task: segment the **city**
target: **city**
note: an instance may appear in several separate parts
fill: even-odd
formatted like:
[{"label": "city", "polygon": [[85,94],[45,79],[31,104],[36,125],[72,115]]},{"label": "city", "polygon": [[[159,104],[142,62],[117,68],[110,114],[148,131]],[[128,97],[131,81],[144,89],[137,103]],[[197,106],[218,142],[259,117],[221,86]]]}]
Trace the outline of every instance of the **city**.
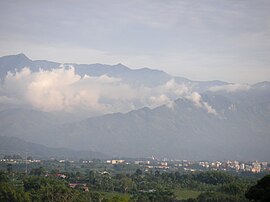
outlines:
[{"label": "city", "polygon": [[76,167],[81,166],[85,168],[87,167],[92,168],[96,167],[101,171],[105,171],[109,169],[113,169],[114,167],[125,166],[131,170],[141,169],[146,172],[153,170],[158,170],[164,172],[169,172],[176,171],[185,172],[208,171],[240,172],[244,172],[259,173],[264,172],[266,173],[270,171],[270,166],[269,162],[263,161],[264,162],[254,161],[248,161],[248,162],[232,160],[222,161],[202,161],[184,160],[180,160],[160,159],[153,157],[149,158],[133,159],[129,158],[113,159],[108,159],[102,160],[98,159],[90,160],[84,160],[82,159],[78,160],[56,159],[53,158],[48,160],[34,159],[31,157],[27,157],[27,160],[22,158],[20,155],[5,155],[0,161],[3,168],[7,165],[10,164],[21,168],[25,165],[30,168],[32,167],[43,166],[50,162],[57,163],[60,165],[66,165],[67,163]]}]

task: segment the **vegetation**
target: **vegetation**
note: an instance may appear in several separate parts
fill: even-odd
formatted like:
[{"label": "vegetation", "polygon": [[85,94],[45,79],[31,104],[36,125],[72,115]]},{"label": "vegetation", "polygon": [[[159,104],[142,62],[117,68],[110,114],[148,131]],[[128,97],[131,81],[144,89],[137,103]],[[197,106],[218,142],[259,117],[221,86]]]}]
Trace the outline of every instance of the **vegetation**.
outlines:
[{"label": "vegetation", "polygon": [[[42,167],[32,168],[28,175],[17,171],[13,171],[12,166],[8,164],[5,171],[0,171],[0,201],[7,201],[12,202],[23,201],[27,202],[52,201],[63,202],[82,201],[92,201],[107,202],[114,201],[155,202],[164,201],[168,202],[173,201],[206,202],[217,201],[246,201],[250,200],[265,201],[269,201],[269,195],[270,179],[269,175],[265,177],[256,183],[253,178],[237,176],[229,173],[213,171],[188,173],[170,172],[163,172],[151,170],[148,173],[138,169],[134,172],[115,172],[117,173],[104,172],[88,169],[84,172],[74,169],[62,172],[56,169],[48,171]],[[70,168],[68,164],[64,167]]]},{"label": "vegetation", "polygon": [[245,196],[250,200],[265,202],[269,202],[270,200],[270,175],[267,175],[257,182],[257,184],[251,187],[248,191]]},{"label": "vegetation", "polygon": [[177,189],[173,191],[175,192],[174,193],[176,197],[176,199],[180,200],[195,199],[203,192],[199,191],[186,189]]}]

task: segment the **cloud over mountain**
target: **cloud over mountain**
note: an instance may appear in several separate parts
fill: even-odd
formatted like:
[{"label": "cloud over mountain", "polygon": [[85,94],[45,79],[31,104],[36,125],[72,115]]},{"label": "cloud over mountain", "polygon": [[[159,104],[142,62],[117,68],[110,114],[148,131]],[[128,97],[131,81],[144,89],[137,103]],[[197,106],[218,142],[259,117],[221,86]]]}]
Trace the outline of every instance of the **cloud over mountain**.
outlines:
[{"label": "cloud over mountain", "polygon": [[203,102],[201,96],[196,92],[191,92],[190,88],[184,84],[177,84],[173,78],[162,85],[152,87],[148,87],[143,85],[139,86],[132,86],[122,81],[122,78],[111,77],[106,75],[96,76],[87,75],[81,76],[75,73],[75,70],[72,66],[67,68],[63,67],[57,69],[47,70],[40,69],[38,72],[33,72],[27,67],[13,73],[9,72],[5,78],[0,90],[1,91],[0,102],[4,103],[11,102],[22,105],[28,105],[36,109],[48,112],[57,111],[78,112],[82,110],[87,111],[90,116],[101,114],[117,112],[124,112],[139,108],[146,106],[151,108],[159,106],[163,104],[169,104],[179,97],[186,97],[193,101],[196,106],[206,108],[209,113],[215,112],[207,103]]},{"label": "cloud over mountain", "polygon": [[209,89],[209,90],[214,92],[221,91],[231,92],[242,91],[246,91],[250,89],[250,85],[246,84],[226,84],[228,85],[218,86],[214,86]]},{"label": "cloud over mountain", "polygon": [[196,92],[192,92],[194,93],[191,93],[191,95],[187,97],[187,98],[193,102],[196,107],[202,108],[206,109],[208,113],[214,114],[217,115],[217,114],[216,110],[211,107],[207,102],[203,101],[203,100],[200,94]]},{"label": "cloud over mountain", "polygon": [[[41,60],[33,61],[22,54],[0,58],[0,130],[2,136],[17,137],[36,143],[41,143],[51,147],[63,147],[103,152],[119,156],[126,156],[143,157],[155,155],[162,157],[167,157],[187,159],[218,159],[222,158],[245,159],[269,159],[269,134],[270,84],[266,81],[254,85],[232,84],[218,80],[210,81],[194,81],[181,77],[174,77],[162,71],[145,68],[133,70],[121,64],[114,65],[96,64],[62,64]],[[126,113],[112,113],[114,112],[128,112]],[[95,117],[103,114],[107,115]]]}]

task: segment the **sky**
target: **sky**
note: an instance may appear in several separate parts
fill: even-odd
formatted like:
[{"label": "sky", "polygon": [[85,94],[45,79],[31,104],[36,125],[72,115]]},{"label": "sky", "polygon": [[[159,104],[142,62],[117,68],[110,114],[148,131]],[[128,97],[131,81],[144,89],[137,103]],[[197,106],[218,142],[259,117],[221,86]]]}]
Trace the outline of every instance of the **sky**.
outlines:
[{"label": "sky", "polygon": [[186,77],[193,80],[220,80],[239,83],[254,83],[266,80],[270,81],[270,0],[153,0],[90,0],[86,1],[74,0],[43,1],[31,0],[20,1],[12,0],[10,1],[0,1],[0,56],[23,53],[33,60],[44,59],[59,62],[116,64],[121,63],[131,68],[138,68],[147,67],[163,70],[172,75]]}]

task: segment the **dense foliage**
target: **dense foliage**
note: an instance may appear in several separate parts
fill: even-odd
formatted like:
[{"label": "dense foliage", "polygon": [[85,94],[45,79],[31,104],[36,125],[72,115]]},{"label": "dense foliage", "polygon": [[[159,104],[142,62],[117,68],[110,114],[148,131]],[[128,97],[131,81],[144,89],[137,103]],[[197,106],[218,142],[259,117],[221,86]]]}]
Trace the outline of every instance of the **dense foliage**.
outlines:
[{"label": "dense foliage", "polygon": [[246,194],[246,197],[251,200],[265,202],[269,202],[270,200],[270,175],[267,175],[257,182],[257,184],[251,187]]},{"label": "dense foliage", "polygon": [[[35,201],[33,202],[46,201],[68,202],[75,201],[126,201],[153,202],[164,201],[168,202],[173,201],[206,202],[217,201],[248,201],[248,199],[254,199],[264,201],[268,201],[257,197],[263,195],[269,194],[269,176],[261,179],[256,186],[253,179],[240,177],[224,172],[211,171],[180,174],[179,172],[163,172],[157,171],[144,172],[139,169],[132,173],[125,173],[121,172],[114,174],[89,170],[84,173],[78,172],[65,172],[59,173],[55,170],[47,172],[44,168],[40,167],[31,170],[29,175],[17,172],[13,172],[9,167],[6,172],[0,171],[0,201],[15,201]],[[185,198],[180,193],[192,194],[192,190],[197,196],[189,196]],[[245,192],[247,199],[245,198]]]}]

